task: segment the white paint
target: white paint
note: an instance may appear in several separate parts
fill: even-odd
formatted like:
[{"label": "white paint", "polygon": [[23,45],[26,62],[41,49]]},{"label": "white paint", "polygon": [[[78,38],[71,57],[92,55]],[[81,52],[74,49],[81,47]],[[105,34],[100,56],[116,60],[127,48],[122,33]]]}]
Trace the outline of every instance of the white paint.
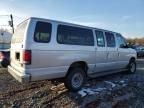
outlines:
[{"label": "white paint", "polygon": [[[121,86],[119,84],[115,84],[112,82],[108,81],[104,81],[105,83],[111,85],[111,87],[109,88],[104,87],[92,88],[83,88],[79,91],[78,92],[79,95],[80,93],[81,97],[84,97],[88,95],[95,95],[99,94],[104,91],[107,90],[113,90],[111,89],[117,86]],[[122,83],[121,87],[124,87],[128,85],[125,83],[125,80],[122,80],[117,82]]]},{"label": "white paint", "polygon": [[94,90],[93,92],[92,89],[88,88],[87,89],[83,89],[83,92],[84,90],[87,94],[91,95],[95,94]]},{"label": "white paint", "polygon": [[113,88],[117,85],[109,81],[103,81],[106,83],[111,85],[112,87]]},{"label": "white paint", "polygon": [[123,80],[121,80],[120,83],[125,83],[125,81]]},{"label": "white paint", "polygon": [[98,92],[100,92],[106,90],[106,88],[100,88],[102,87],[94,89],[93,90],[93,91]]},{"label": "white paint", "polygon": [[79,91],[78,90],[78,94],[82,95],[80,96],[83,97],[87,95],[83,90],[83,89]]}]

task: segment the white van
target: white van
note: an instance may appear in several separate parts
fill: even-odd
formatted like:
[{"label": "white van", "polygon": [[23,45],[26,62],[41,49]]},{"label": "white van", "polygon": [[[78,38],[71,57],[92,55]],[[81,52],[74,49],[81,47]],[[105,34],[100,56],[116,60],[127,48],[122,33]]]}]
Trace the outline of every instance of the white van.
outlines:
[{"label": "white van", "polygon": [[10,62],[10,66],[8,66],[8,70],[10,74],[14,77],[20,82],[27,82],[41,80],[50,79],[63,78],[66,87],[71,90],[76,91],[80,89],[86,80],[87,77],[94,77],[121,71],[127,71],[130,73],[135,73],[136,69],[136,51],[128,47],[124,38],[118,33],[101,29],[89,27],[68,23],[57,21],[45,19],[37,18],[30,18],[19,24],[12,38],[11,47]]}]

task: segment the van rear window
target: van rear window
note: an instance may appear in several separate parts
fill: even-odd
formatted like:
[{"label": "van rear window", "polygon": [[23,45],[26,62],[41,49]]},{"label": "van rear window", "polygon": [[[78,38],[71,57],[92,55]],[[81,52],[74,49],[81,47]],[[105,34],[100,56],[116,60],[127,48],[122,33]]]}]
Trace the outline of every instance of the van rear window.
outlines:
[{"label": "van rear window", "polygon": [[26,28],[28,20],[25,21],[18,25],[12,38],[11,44],[12,43],[21,43],[23,40]]},{"label": "van rear window", "polygon": [[50,40],[51,35],[52,25],[51,24],[46,22],[42,22],[38,21],[36,25],[34,36],[34,40],[35,42],[44,43],[48,43]]}]

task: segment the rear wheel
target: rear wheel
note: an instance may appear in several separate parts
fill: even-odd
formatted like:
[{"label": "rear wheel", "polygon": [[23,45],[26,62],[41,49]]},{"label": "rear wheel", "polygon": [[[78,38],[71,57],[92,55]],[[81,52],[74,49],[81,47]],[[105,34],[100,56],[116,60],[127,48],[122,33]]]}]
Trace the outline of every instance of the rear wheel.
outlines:
[{"label": "rear wheel", "polygon": [[4,59],[1,63],[2,67],[7,68],[9,64],[9,61],[6,59]]},{"label": "rear wheel", "polygon": [[77,68],[74,68],[70,69],[69,73],[66,78],[65,81],[65,86],[71,91],[78,91],[80,88],[81,90],[81,88],[83,85],[86,79],[86,75],[83,69],[79,68],[75,67]]},{"label": "rear wheel", "polygon": [[132,60],[130,60],[128,67],[128,73],[133,74],[136,72],[136,62],[133,58]]}]

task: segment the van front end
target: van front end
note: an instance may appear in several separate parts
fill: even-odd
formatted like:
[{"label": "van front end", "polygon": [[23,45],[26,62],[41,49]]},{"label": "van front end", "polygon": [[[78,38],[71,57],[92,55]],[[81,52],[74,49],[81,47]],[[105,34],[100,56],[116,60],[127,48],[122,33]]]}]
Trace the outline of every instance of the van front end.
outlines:
[{"label": "van front end", "polygon": [[27,74],[23,72],[21,72],[17,70],[11,66],[9,64],[8,68],[8,72],[17,80],[22,83],[30,82],[31,79],[31,75],[29,74]]}]

